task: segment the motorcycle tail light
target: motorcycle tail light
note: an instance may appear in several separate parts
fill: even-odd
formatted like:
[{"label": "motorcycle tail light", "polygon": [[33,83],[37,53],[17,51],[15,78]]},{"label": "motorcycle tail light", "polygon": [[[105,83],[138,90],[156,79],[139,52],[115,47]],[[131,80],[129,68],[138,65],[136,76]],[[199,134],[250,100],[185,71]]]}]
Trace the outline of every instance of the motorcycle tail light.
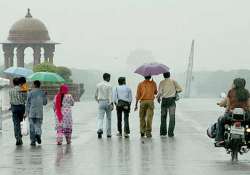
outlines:
[{"label": "motorcycle tail light", "polygon": [[235,122],[234,126],[235,124],[235,127],[241,127],[241,122]]}]

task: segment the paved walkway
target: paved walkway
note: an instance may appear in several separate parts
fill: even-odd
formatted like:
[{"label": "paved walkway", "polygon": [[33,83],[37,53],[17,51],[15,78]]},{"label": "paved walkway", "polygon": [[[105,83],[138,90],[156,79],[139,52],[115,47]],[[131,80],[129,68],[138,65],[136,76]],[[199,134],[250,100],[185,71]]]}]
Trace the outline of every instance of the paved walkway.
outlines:
[{"label": "paved walkway", "polygon": [[159,138],[160,113],[159,106],[157,104],[153,125],[153,139],[141,139],[139,133],[139,122],[138,113],[132,112],[130,120],[132,133],[129,139],[120,138],[115,136],[116,130],[116,116],[113,112],[113,136],[110,140],[105,137],[101,140],[97,139],[96,130],[96,115],[97,111],[95,102],[85,102],[77,103],[74,109],[74,125],[72,145],[67,145],[57,146],[55,143],[54,114],[49,106],[45,111],[45,118],[43,128],[42,145],[34,148],[30,147],[28,137],[24,137],[24,145],[21,147],[16,147],[13,137],[13,129],[12,122],[9,118],[3,122],[3,130],[0,136],[0,175],[18,175],[22,174],[29,175],[42,174],[51,175],[117,175],[121,174],[142,175],[152,174],[157,175],[167,174],[172,175],[177,175],[190,174],[194,175],[219,174],[232,175],[236,173],[241,174],[249,174],[250,170],[250,153],[240,157],[239,163],[231,165],[230,156],[226,154],[223,149],[214,148],[211,140],[206,135],[206,129],[208,124],[216,120],[217,116],[223,112],[221,109],[217,109],[215,103],[216,99],[193,99],[191,100],[181,100],[178,104],[176,134],[175,138]]}]

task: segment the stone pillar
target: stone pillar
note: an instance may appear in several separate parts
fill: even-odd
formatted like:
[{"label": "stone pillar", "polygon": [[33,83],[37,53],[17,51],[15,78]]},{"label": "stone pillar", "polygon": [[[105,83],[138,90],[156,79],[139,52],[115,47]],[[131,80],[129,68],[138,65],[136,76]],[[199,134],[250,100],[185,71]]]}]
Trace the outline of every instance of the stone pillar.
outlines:
[{"label": "stone pillar", "polygon": [[49,48],[45,46],[44,49],[44,62],[48,62],[49,54]]},{"label": "stone pillar", "polygon": [[10,67],[9,64],[9,53],[5,51],[4,52],[4,69],[6,69]]},{"label": "stone pillar", "polygon": [[17,56],[17,67],[24,67],[24,51],[25,47],[21,46],[20,45],[17,49],[16,58]]},{"label": "stone pillar", "polygon": [[34,66],[41,63],[41,47],[39,46],[35,46],[34,48],[33,46],[34,53],[33,54],[34,60],[33,64]]},{"label": "stone pillar", "polygon": [[49,62],[49,63],[53,64],[53,60],[55,48],[55,45],[47,45],[49,46],[45,46],[44,49],[44,55],[45,61]]},{"label": "stone pillar", "polygon": [[49,59],[49,63],[53,64],[53,62],[54,52],[51,52],[50,55]]},{"label": "stone pillar", "polygon": [[11,66],[13,66],[14,48],[14,46],[7,44],[3,44],[2,48],[3,46],[4,56],[4,68],[6,69],[10,67]]},{"label": "stone pillar", "polygon": [[14,64],[14,47],[13,50],[10,54],[9,61],[9,65],[11,68]]}]

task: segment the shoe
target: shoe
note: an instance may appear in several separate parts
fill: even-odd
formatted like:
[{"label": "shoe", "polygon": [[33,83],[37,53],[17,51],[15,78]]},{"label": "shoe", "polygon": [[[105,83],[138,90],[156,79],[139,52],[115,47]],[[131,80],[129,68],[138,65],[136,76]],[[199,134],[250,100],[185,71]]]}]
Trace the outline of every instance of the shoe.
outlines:
[{"label": "shoe", "polygon": [[101,139],[102,137],[102,133],[98,133],[98,139]]},{"label": "shoe", "polygon": [[125,133],[124,136],[125,138],[129,138],[129,134],[127,133]]},{"label": "shoe", "polygon": [[32,146],[36,146],[36,142],[31,142],[30,146],[31,145]]},{"label": "shoe", "polygon": [[67,144],[71,144],[71,137],[66,137],[66,140]]},{"label": "shoe", "polygon": [[168,137],[174,137],[174,134],[168,134]]},{"label": "shoe", "polygon": [[147,139],[148,138],[151,138],[153,136],[151,135],[153,134],[150,133],[146,134]]},{"label": "shoe", "polygon": [[21,139],[18,139],[16,142],[17,147],[18,146],[23,145],[23,143]]},{"label": "shoe", "polygon": [[97,133],[99,139],[103,138],[102,137],[103,131],[102,130],[98,130]]},{"label": "shoe", "polygon": [[41,136],[40,135],[36,135],[37,143],[40,144],[41,144]]},{"label": "shoe", "polygon": [[215,144],[215,147],[223,147],[225,143],[224,141],[217,141],[213,144]]},{"label": "shoe", "polygon": [[122,137],[122,133],[118,132],[116,135],[116,136],[121,137]]},{"label": "shoe", "polygon": [[161,137],[163,137],[167,136],[167,134],[160,134]]},{"label": "shoe", "polygon": [[112,136],[111,135],[107,135],[107,138],[111,138]]},{"label": "shoe", "polygon": [[145,133],[141,133],[141,137],[145,137]]},{"label": "shoe", "polygon": [[62,145],[62,142],[57,142],[57,145]]}]

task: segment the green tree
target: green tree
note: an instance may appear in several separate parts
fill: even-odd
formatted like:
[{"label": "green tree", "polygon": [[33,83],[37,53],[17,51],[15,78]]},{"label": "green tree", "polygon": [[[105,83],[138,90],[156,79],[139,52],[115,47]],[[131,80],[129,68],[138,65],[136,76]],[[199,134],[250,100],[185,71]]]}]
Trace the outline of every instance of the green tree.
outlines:
[{"label": "green tree", "polygon": [[69,68],[61,66],[60,66],[58,67],[57,68],[56,73],[63,77],[64,78],[66,82],[72,82],[72,79],[70,78],[72,74],[71,70]]},{"label": "green tree", "polygon": [[57,73],[57,67],[54,65],[47,62],[43,62],[45,63],[37,64],[39,65],[34,66],[33,71],[36,72],[50,72]]}]

